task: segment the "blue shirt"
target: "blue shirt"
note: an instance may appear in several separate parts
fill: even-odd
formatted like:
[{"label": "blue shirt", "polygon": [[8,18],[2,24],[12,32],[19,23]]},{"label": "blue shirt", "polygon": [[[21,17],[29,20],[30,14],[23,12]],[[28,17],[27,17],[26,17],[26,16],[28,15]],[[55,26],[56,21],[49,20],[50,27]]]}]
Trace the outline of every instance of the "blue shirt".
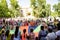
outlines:
[{"label": "blue shirt", "polygon": [[28,33],[30,33],[30,29],[34,29],[33,30],[38,26],[29,26],[28,31]]}]

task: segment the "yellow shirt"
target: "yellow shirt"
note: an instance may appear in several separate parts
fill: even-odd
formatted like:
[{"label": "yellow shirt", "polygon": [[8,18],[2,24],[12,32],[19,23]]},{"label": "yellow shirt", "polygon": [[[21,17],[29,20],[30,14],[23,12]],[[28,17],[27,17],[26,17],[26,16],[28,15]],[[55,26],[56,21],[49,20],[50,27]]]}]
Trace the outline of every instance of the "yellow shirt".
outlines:
[{"label": "yellow shirt", "polygon": [[9,36],[5,39],[7,40],[11,40],[11,35],[9,33]]}]

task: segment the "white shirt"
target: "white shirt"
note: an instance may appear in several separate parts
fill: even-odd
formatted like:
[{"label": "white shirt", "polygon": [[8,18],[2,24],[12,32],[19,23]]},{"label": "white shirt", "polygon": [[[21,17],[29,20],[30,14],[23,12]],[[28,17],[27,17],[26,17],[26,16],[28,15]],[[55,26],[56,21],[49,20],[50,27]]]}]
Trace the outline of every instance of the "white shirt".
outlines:
[{"label": "white shirt", "polygon": [[55,33],[57,34],[55,35],[60,36],[60,30]]},{"label": "white shirt", "polygon": [[55,33],[53,31],[52,33],[48,33],[48,35],[46,37],[47,40],[55,40],[56,36],[57,37]]}]

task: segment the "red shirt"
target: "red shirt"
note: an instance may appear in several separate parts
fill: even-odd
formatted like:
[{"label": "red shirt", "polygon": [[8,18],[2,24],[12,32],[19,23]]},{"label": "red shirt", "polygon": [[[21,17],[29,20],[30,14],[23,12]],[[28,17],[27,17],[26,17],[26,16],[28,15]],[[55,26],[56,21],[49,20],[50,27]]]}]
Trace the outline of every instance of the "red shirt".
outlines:
[{"label": "red shirt", "polygon": [[24,34],[23,32],[22,36],[22,40],[26,40],[26,33]]}]

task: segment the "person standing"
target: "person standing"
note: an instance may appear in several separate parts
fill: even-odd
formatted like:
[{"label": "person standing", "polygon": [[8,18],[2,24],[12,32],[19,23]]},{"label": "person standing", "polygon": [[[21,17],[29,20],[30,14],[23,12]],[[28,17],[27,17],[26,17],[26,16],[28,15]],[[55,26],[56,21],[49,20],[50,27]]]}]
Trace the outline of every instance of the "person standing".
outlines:
[{"label": "person standing", "polygon": [[0,40],[6,40],[6,38],[5,31],[3,30],[0,36],[1,37]]},{"label": "person standing", "polygon": [[14,40],[21,40],[20,37],[20,35],[19,26],[16,26],[14,38]]},{"label": "person standing", "polygon": [[35,40],[35,34],[33,33],[33,29],[30,29],[29,40]]},{"label": "person standing", "polygon": [[10,40],[11,36],[9,33],[11,32],[8,30],[6,32],[6,40]]},{"label": "person standing", "polygon": [[47,32],[48,31],[44,30],[44,26],[41,26],[41,29],[38,35],[38,40],[46,40],[46,38],[45,37],[47,36]]},{"label": "person standing", "polygon": [[57,37],[55,32],[53,32],[52,28],[48,28],[49,33],[47,34],[46,39],[49,40],[55,40],[56,38]]},{"label": "person standing", "polygon": [[57,25],[58,32],[57,30],[56,34],[57,36],[56,40],[60,40],[60,21]]},{"label": "person standing", "polygon": [[26,40],[27,37],[26,30],[25,28],[23,31],[22,38],[22,40]]}]

